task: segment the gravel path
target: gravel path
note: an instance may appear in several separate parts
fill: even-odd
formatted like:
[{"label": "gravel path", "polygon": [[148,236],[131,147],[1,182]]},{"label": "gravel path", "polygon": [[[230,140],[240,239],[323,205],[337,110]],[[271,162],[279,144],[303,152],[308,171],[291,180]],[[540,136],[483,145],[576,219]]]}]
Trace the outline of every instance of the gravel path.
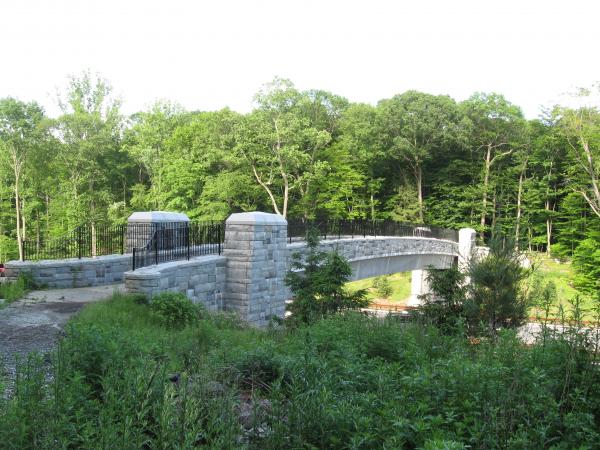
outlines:
[{"label": "gravel path", "polygon": [[111,296],[114,291],[124,291],[124,284],[80,288],[31,291],[22,299],[0,309],[0,366],[3,366],[9,378],[13,377],[15,365],[15,356],[20,355],[25,355],[32,351],[45,352],[53,349],[65,324],[71,317],[88,303],[105,299]]}]

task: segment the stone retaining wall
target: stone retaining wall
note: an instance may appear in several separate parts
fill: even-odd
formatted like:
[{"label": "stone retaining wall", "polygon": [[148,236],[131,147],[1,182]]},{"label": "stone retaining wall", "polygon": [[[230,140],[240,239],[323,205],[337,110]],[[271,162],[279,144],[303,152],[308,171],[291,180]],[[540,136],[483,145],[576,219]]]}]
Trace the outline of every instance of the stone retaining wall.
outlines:
[{"label": "stone retaining wall", "polygon": [[85,287],[119,283],[124,280],[124,273],[131,270],[132,260],[131,255],[112,255],[90,258],[55,260],[27,261],[12,261],[5,264],[5,275],[10,280],[14,280],[22,273],[27,272],[31,274],[35,282],[42,287],[57,288]]},{"label": "stone retaining wall", "polygon": [[223,310],[223,293],[225,289],[226,275],[226,258],[222,256],[211,255],[189,259],[191,260],[169,262],[130,271],[125,274],[125,284],[127,292],[140,293],[152,297],[162,292],[179,292],[184,293],[195,303],[201,303],[210,310]]}]

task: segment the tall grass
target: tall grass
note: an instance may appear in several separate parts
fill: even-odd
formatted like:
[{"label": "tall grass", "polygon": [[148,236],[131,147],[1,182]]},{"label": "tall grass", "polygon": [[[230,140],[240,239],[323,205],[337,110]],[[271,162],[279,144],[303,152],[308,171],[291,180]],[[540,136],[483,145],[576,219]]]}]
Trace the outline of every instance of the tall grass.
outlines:
[{"label": "tall grass", "polygon": [[5,300],[7,303],[11,303],[21,298],[31,289],[35,288],[35,284],[30,274],[26,273],[22,273],[15,281],[8,281],[0,284],[0,298]]},{"label": "tall grass", "polygon": [[470,341],[460,334],[446,336],[435,328],[417,323],[402,323],[390,318],[381,320],[354,313],[334,316],[297,329],[272,328],[265,330],[250,329],[229,315],[203,313],[202,318],[183,328],[169,327],[148,307],[127,296],[116,295],[109,301],[88,306],[71,324],[53,360],[50,382],[38,357],[33,356],[20,364],[13,397],[0,401],[0,447],[5,448],[332,448],[557,448],[594,448],[599,440],[600,378],[589,339],[574,339],[578,334],[548,332],[539,343],[527,348],[512,332],[502,332],[496,341]]}]

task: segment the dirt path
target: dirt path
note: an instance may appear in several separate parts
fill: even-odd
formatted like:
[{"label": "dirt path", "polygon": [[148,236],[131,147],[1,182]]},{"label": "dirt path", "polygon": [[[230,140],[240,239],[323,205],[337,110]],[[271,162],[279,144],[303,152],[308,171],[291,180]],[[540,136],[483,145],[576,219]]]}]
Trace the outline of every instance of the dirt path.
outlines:
[{"label": "dirt path", "polygon": [[105,299],[111,296],[115,290],[123,291],[125,287],[121,284],[83,288],[46,290],[30,292],[22,299],[0,309],[0,371],[3,365],[10,379],[14,373],[15,359],[16,355],[25,355],[32,351],[46,352],[52,349],[56,343],[64,326],[71,316],[77,312],[88,303]]}]

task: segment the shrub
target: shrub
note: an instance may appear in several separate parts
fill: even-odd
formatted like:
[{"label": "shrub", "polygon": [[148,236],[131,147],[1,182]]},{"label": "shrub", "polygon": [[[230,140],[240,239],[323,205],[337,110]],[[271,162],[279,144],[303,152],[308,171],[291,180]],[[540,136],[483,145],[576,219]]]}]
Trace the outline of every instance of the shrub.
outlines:
[{"label": "shrub", "polygon": [[463,306],[466,298],[465,279],[465,275],[454,266],[448,269],[439,269],[429,268],[427,279],[431,292],[419,297],[423,302],[420,311],[424,318],[430,323],[447,332],[455,331],[464,318]]},{"label": "shrub", "polygon": [[393,291],[392,287],[389,281],[389,276],[385,275],[376,277],[373,281],[373,285],[378,295],[382,298],[389,298]]},{"label": "shrub", "polygon": [[307,235],[307,245],[308,253],[303,261],[302,254],[296,253],[292,255],[292,269],[287,274],[285,280],[286,285],[291,289],[294,299],[287,309],[292,313],[291,320],[297,323],[308,323],[332,313],[367,306],[369,302],[366,298],[366,290],[351,292],[345,288],[345,284],[349,279],[352,272],[348,261],[337,252],[327,253],[318,250],[319,241],[318,234],[312,229]]},{"label": "shrub", "polygon": [[493,335],[499,327],[507,327],[514,328],[520,326],[526,318],[528,304],[527,297],[523,291],[523,282],[529,275],[530,271],[522,267],[518,252],[515,247],[513,239],[497,234],[490,242],[490,251],[488,256],[483,258],[474,258],[469,266],[468,273],[470,281],[467,287],[467,297],[464,304],[465,312],[472,324],[484,323]]},{"label": "shrub", "polygon": [[129,294],[130,297],[134,303],[141,305],[149,305],[150,301],[147,295],[140,293],[135,293],[133,294]]},{"label": "shrub", "polygon": [[580,242],[573,254],[573,266],[577,272],[575,279],[575,286],[583,292],[591,294],[600,291],[600,239],[589,238]]},{"label": "shrub", "polygon": [[28,291],[37,287],[37,286],[30,272],[24,272],[19,274],[17,280],[12,282],[7,282],[0,284],[0,298],[4,298],[9,303],[13,302],[24,296]]},{"label": "shrub", "polygon": [[235,369],[240,382],[245,389],[266,388],[276,380],[281,377],[283,372],[281,360],[273,353],[272,349],[260,347],[248,352],[244,352],[240,358],[235,363]]},{"label": "shrub", "polygon": [[150,305],[151,309],[163,324],[171,328],[181,328],[191,324],[199,318],[200,314],[199,308],[195,305],[182,293],[168,292],[164,292],[152,298]]}]

